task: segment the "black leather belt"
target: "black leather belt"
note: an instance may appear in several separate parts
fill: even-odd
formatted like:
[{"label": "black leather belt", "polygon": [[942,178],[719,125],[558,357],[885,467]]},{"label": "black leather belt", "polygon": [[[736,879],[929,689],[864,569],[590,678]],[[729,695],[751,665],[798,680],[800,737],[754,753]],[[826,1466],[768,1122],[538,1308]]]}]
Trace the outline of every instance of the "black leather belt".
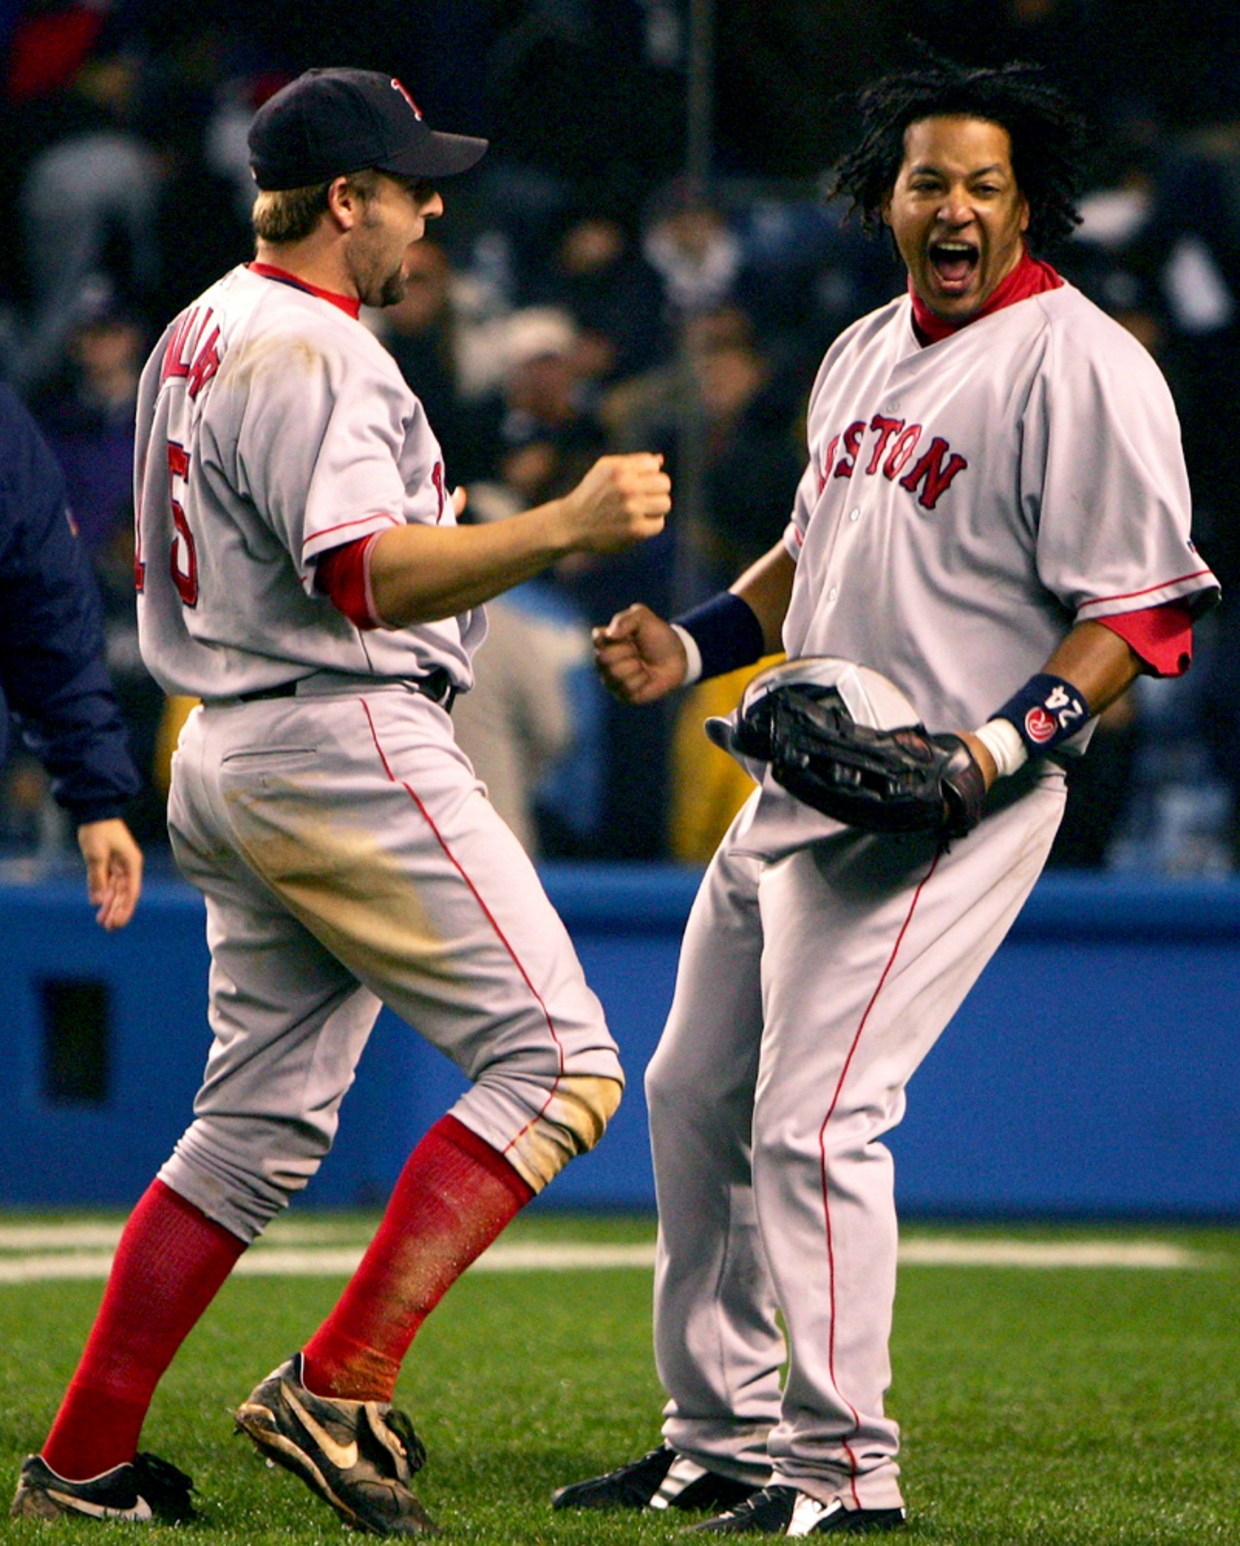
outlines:
[{"label": "black leather belt", "polygon": [[[456,690],[446,669],[439,666],[422,677],[401,679],[403,685],[430,698],[450,712],[456,695]],[[274,686],[236,695],[235,701],[246,703],[284,698],[296,696],[301,679],[294,679]]]}]

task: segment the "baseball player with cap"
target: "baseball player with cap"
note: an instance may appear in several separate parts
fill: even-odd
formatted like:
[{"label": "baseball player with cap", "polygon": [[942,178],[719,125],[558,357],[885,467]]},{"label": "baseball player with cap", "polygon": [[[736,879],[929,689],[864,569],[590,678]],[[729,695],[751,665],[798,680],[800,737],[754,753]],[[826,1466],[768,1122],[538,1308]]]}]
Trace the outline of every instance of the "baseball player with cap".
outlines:
[{"label": "baseball player with cap", "polygon": [[809,458],[783,538],[727,591],[672,624],[635,605],[596,632],[597,663],[613,691],[634,704],[785,648],[785,676],[873,679],[904,694],[929,732],[958,733],[978,807],[959,828],[899,836],[844,824],[790,794],[768,768],[713,857],[688,921],[670,1019],[646,1077],[659,1216],[654,1335],[657,1370],[667,1394],[661,1447],[604,1475],[559,1489],[556,1507],[684,1508],[712,1513],[695,1531],[792,1537],[896,1529],[905,1522],[896,1424],[884,1411],[897,1241],[891,1156],[881,1139],[903,1116],[906,1085],[1002,939],[1042,869],[1063,810],[1066,763],[1083,750],[1093,719],[1143,671],[1175,676],[1189,664],[1192,617],[1217,597],[1216,581],[1191,544],[1189,495],[1174,407],[1161,374],[1138,344],[1031,250],[1071,231],[1079,143],[1074,115],[1031,66],[969,70],[934,57],[870,87],[860,98],[861,141],[838,169],[838,188],[871,225],[886,224],[908,269],[908,293],[851,325],[826,352],[808,407]]},{"label": "baseball player with cap", "polygon": [[192,1512],[189,1478],[136,1445],[157,1380],[248,1244],[311,1178],[333,1141],[339,1108],[382,1002],[390,1006],[471,1078],[470,1089],[413,1150],[361,1265],[322,1326],[238,1405],[236,1420],[265,1456],[294,1472],[351,1526],[382,1535],[436,1532],[410,1485],[425,1453],[407,1417],[390,1404],[400,1366],[421,1322],[464,1269],[565,1163],[597,1142],[620,1098],[623,1075],[602,1013],[528,859],[490,804],[452,735],[451,701],[469,688],[487,600],[570,552],[616,553],[659,532],[670,507],[669,482],[654,454],[601,458],[568,495],[501,523],[463,527],[427,413],[357,313],[402,297],[407,251],[444,207],[437,183],[476,164],[487,142],[433,131],[400,81],[374,72],[311,70],[270,98],[251,125],[257,258],[223,276],[168,326],[142,376],[138,408],[136,585],[142,657],[167,692],[200,697],[175,754],[168,827],[179,868],[206,896],[213,1042],[192,1123],[128,1221],[88,1344],[41,1452],[23,1462],[14,1515],[177,1520]]}]

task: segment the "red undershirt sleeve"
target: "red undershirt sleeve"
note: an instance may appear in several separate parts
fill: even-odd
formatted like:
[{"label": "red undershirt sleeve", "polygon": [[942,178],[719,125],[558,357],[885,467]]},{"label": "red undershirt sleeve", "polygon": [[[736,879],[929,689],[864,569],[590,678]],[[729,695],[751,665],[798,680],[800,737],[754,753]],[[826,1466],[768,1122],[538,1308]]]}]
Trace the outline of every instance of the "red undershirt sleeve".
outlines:
[{"label": "red undershirt sleeve", "polygon": [[1159,606],[1095,619],[1120,636],[1141,659],[1151,674],[1164,677],[1182,676],[1188,669],[1192,659],[1192,619],[1188,608],[1178,602],[1170,602]]},{"label": "red undershirt sleeve", "polygon": [[316,589],[326,594],[335,607],[360,630],[371,630],[386,626],[375,610],[370,583],[370,557],[373,546],[381,534],[376,532],[330,550],[319,558],[316,565]]}]

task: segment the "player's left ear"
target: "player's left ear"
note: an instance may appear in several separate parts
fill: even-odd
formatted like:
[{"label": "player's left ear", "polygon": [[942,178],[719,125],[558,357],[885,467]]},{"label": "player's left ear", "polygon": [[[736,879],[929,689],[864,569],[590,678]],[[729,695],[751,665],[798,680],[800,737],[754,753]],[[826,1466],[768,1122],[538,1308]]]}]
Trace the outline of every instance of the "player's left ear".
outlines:
[{"label": "player's left ear", "polygon": [[1020,203],[1020,230],[1022,234],[1027,232],[1030,222],[1030,207],[1027,199],[1022,196]]},{"label": "player's left ear", "polygon": [[333,180],[327,190],[327,202],[329,211],[342,229],[351,229],[360,217],[361,207],[363,202],[360,191],[347,176],[340,176]]}]

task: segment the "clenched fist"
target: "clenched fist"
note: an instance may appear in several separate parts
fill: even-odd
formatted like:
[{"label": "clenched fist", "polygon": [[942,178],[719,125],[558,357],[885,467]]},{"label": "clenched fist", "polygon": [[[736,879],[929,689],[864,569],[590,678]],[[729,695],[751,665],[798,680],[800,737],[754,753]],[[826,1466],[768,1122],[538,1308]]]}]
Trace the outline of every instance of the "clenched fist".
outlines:
[{"label": "clenched fist", "polygon": [[661,532],[671,507],[671,482],[664,470],[662,454],[642,453],[603,456],[594,464],[578,485],[559,501],[567,549],[603,554],[618,553]]},{"label": "clenched fist", "polygon": [[637,603],[616,614],[605,627],[596,627],[592,634],[596,669],[604,684],[612,694],[624,702],[642,705],[656,700],[683,683],[687,672],[687,660],[683,644],[670,624],[643,604]]}]

